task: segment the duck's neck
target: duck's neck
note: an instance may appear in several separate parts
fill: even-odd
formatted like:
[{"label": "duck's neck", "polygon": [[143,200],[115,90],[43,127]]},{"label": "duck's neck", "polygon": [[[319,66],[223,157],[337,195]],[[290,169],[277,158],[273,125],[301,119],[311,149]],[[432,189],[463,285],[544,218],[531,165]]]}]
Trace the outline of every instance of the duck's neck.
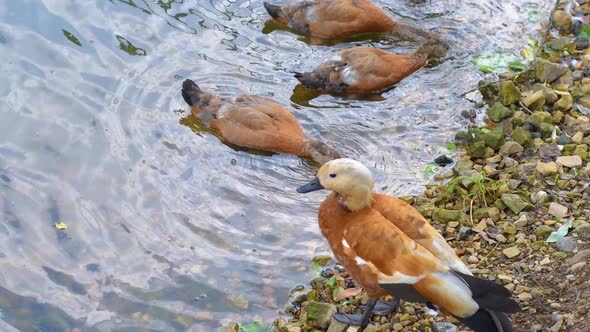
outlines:
[{"label": "duck's neck", "polygon": [[317,140],[309,139],[303,144],[302,151],[303,156],[310,157],[316,162],[321,165],[331,160],[341,158],[340,154],[335,150],[326,144]]},{"label": "duck's neck", "polygon": [[367,187],[359,188],[344,194],[337,193],[338,200],[342,206],[346,209],[350,211],[356,211],[371,206],[372,198],[372,193],[371,188]]},{"label": "duck's neck", "polygon": [[416,28],[412,26],[397,22],[393,21],[388,24],[389,32],[396,34],[404,38],[411,39],[415,41],[424,40],[432,38],[432,36],[429,32]]},{"label": "duck's neck", "polygon": [[192,111],[193,115],[206,125],[209,126],[211,120],[218,117],[218,113],[223,103],[222,99],[212,94],[208,93],[203,93],[200,100],[198,104],[193,106]]}]

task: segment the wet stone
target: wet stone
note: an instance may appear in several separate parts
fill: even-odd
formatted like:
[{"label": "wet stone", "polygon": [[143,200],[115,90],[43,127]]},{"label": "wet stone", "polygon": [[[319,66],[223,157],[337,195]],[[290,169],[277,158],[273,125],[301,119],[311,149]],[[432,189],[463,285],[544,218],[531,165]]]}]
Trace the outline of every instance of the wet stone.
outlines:
[{"label": "wet stone", "polygon": [[580,70],[575,70],[577,71],[573,71],[571,75],[572,75],[572,80],[575,81],[579,81],[583,79],[584,77],[584,72]]},{"label": "wet stone", "polygon": [[557,139],[557,144],[562,145],[571,144],[572,142],[572,140],[564,134],[561,134]]},{"label": "wet stone", "polygon": [[553,15],[552,17],[552,21],[556,28],[563,32],[569,33],[571,30],[573,25],[572,16],[567,12],[563,10],[556,10]]},{"label": "wet stone", "polygon": [[437,157],[434,161],[436,164],[443,167],[447,165],[452,163],[453,161],[452,159],[445,155],[440,155],[442,156]]},{"label": "wet stone", "polygon": [[575,45],[577,50],[582,50],[588,48],[588,47],[590,44],[590,40],[586,37],[577,37],[574,41]]},{"label": "wet stone", "polygon": [[561,155],[561,151],[557,145],[549,144],[543,144],[539,149],[538,153],[541,160],[543,160],[552,159]]},{"label": "wet stone", "polygon": [[560,239],[555,243],[557,250],[567,252],[573,252],[577,246],[576,240],[573,237],[567,236]]},{"label": "wet stone", "polygon": [[449,322],[434,322],[432,325],[432,327],[434,332],[453,332],[457,331],[457,327],[453,324]]}]

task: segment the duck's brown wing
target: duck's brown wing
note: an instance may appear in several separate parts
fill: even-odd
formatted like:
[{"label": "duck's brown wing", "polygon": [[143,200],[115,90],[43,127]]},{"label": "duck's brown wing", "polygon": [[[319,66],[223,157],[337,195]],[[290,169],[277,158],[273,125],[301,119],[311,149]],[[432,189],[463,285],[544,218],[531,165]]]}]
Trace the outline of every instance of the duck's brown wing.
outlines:
[{"label": "duck's brown wing", "polygon": [[221,114],[219,118],[211,121],[211,127],[220,133],[225,140],[237,145],[271,151],[301,155],[306,138],[296,118],[286,109],[280,105],[261,97],[242,95]]},{"label": "duck's brown wing", "polygon": [[406,235],[454,270],[467,274],[472,274],[469,270],[442,236],[415,208],[400,199],[386,195],[374,194],[373,199],[372,208],[378,211],[390,222],[395,225]]},{"label": "duck's brown wing", "polygon": [[341,80],[349,86],[347,90],[350,92],[363,92],[365,93],[382,91],[392,86],[416,70],[414,62],[405,55],[392,54],[379,49],[368,47],[355,47],[341,52],[342,61],[347,64],[334,74],[334,79]]},{"label": "duck's brown wing", "polygon": [[452,313],[461,317],[466,317],[471,315],[479,309],[478,304],[474,301],[472,292],[467,284],[447,266],[431,253],[409,237],[397,227],[384,218],[379,212],[369,208],[367,213],[361,218],[347,224],[343,232],[342,247],[348,263],[352,262],[366,274],[372,273],[380,287],[387,290],[393,295],[412,301],[427,301],[437,304]]}]

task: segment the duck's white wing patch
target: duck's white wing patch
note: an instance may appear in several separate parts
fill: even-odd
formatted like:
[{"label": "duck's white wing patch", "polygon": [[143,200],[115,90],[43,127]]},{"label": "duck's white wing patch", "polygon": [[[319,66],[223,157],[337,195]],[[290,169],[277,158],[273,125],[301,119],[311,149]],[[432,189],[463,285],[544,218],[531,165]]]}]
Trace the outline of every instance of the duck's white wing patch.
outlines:
[{"label": "duck's white wing patch", "polygon": [[353,69],[350,67],[345,67],[340,73],[342,81],[346,84],[349,85],[354,85],[357,83],[359,76],[358,72],[357,72]]},{"label": "duck's white wing patch", "polygon": [[357,265],[368,265],[367,261],[366,261],[360,257],[358,256],[355,257],[355,263],[356,261]]},{"label": "duck's white wing patch", "polygon": [[382,284],[393,284],[391,283],[398,284],[413,284],[423,279],[426,275],[410,276],[406,275],[402,273],[395,271],[392,275],[388,275],[381,272],[379,274],[379,283]]},{"label": "duck's white wing patch", "polygon": [[350,246],[346,240],[346,239],[343,238],[342,240],[342,244],[344,248],[350,248]]},{"label": "duck's white wing patch", "polygon": [[335,61],[333,62],[339,61],[343,61],[343,59],[340,54],[336,53],[338,54],[336,54],[329,59],[329,61]]}]

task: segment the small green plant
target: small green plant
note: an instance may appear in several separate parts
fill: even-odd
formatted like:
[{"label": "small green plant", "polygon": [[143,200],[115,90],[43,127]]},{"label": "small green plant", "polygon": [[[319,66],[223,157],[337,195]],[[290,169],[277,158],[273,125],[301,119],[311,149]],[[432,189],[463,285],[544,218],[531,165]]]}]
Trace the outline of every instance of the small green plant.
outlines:
[{"label": "small green plant", "polygon": [[[462,197],[469,199],[473,202],[474,200],[479,199],[487,208],[488,204],[488,200],[494,201],[500,197],[502,193],[505,193],[509,187],[507,181],[498,181],[487,178],[483,172],[481,172],[471,176],[463,175],[455,177],[445,185],[445,192],[449,195],[457,193]],[[463,186],[469,189],[467,190],[458,185],[460,184],[468,184]],[[470,182],[472,185],[468,186]]]}]

